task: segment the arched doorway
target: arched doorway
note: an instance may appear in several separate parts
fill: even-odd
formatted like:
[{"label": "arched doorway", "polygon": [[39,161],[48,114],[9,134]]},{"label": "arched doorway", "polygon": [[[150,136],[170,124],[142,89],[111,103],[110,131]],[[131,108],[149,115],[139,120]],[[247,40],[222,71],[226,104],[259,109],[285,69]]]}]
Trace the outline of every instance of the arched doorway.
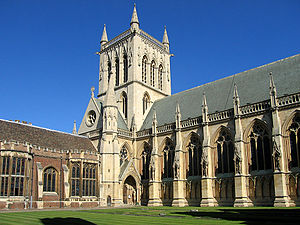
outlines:
[{"label": "arched doorway", "polygon": [[111,196],[107,196],[107,206],[111,206]]},{"label": "arched doorway", "polygon": [[123,189],[123,202],[124,204],[135,205],[137,200],[137,194],[136,183],[135,179],[131,176],[128,176],[124,182]]}]

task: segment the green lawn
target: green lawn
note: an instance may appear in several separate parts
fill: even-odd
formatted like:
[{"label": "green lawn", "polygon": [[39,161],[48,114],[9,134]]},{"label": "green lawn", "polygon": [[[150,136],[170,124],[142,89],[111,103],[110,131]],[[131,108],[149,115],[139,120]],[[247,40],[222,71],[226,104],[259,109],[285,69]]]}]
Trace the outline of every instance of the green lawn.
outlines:
[{"label": "green lawn", "polygon": [[79,224],[86,224],[88,225],[99,224],[183,224],[181,225],[190,224],[264,224],[300,224],[300,208],[278,208],[266,207],[244,208],[222,207],[209,208],[191,207],[180,208],[172,207],[137,207],[133,208],[112,208],[92,210],[49,211],[13,212],[0,213],[0,224],[11,225],[27,224],[30,225],[40,224],[49,225],[70,224],[74,225]]}]

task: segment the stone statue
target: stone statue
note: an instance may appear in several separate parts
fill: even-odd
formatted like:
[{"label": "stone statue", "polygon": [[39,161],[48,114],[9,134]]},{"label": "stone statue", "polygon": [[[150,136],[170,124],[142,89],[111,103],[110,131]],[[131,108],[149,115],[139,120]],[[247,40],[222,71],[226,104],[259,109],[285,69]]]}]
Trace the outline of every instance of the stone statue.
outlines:
[{"label": "stone statue", "polygon": [[175,158],[174,165],[174,177],[177,179],[179,179],[180,175],[180,163],[178,157],[176,160]]},{"label": "stone statue", "polygon": [[202,169],[203,177],[206,177],[207,175],[208,159],[207,151],[203,151],[201,162],[202,166]]},{"label": "stone statue", "polygon": [[275,170],[280,171],[280,162],[281,154],[276,141],[274,137],[273,138],[273,151],[272,155],[274,159],[275,166]]},{"label": "stone statue", "polygon": [[240,169],[241,170],[240,166],[241,162],[241,154],[237,147],[235,145],[234,150],[235,163],[236,167],[236,174],[240,174],[241,173]]},{"label": "stone statue", "polygon": [[155,163],[152,157],[151,156],[150,169],[150,180],[155,180]]}]

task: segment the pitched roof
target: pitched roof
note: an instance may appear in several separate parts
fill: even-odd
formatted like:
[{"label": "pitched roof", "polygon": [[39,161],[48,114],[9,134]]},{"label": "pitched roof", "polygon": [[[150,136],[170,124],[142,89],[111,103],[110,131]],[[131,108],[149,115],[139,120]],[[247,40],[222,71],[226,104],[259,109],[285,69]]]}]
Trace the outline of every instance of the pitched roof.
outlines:
[{"label": "pitched roof", "polygon": [[179,103],[183,120],[196,117],[201,116],[202,93],[205,92],[208,106],[208,112],[213,113],[217,111],[221,111],[233,108],[233,100],[234,82],[237,85],[241,106],[267,100],[269,99],[269,72],[272,72],[277,91],[277,97],[300,92],[300,54],[283,59],[249,70],[209,83],[166,97],[162,99],[155,101],[144,122],[141,128],[141,130],[150,128],[154,109],[156,110],[157,116],[158,126],[174,122],[175,120],[175,110],[177,102]]},{"label": "pitched roof", "polygon": [[30,125],[27,125],[10,121],[2,120],[0,118],[0,140],[15,141],[24,142],[28,142],[33,145],[49,148],[64,150],[72,150],[76,149],[81,150],[98,151],[93,145],[91,141],[86,137],[57,131],[39,127]]}]

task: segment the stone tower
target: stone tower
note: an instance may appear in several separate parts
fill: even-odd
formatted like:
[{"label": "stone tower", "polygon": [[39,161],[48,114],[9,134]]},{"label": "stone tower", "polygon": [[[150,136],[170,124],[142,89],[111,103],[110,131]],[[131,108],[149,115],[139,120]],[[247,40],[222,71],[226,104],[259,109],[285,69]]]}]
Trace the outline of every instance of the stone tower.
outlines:
[{"label": "stone tower", "polygon": [[135,117],[136,128],[139,129],[151,106],[154,101],[162,98],[171,94],[170,60],[169,43],[166,28],[165,28],[162,43],[140,29],[136,6],[134,8],[130,24],[130,28],[108,42],[106,28],[105,24],[101,40],[101,49],[98,53],[100,57],[99,74],[99,90],[98,97],[103,103],[107,92],[109,80],[112,73],[115,77],[114,88],[118,108],[121,115],[127,123],[128,128],[132,127],[132,121]]}]

